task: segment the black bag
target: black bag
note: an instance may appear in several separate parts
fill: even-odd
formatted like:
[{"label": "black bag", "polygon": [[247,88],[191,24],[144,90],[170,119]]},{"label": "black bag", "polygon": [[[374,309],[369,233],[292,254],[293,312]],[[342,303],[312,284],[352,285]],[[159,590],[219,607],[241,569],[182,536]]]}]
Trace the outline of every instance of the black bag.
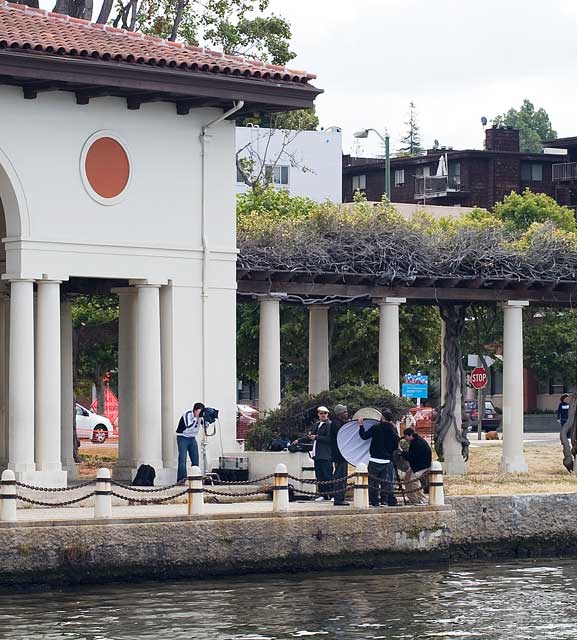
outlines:
[{"label": "black bag", "polygon": [[292,453],[301,452],[311,452],[313,447],[313,443],[303,443],[299,442],[296,444],[291,444],[287,447],[288,451]]},{"label": "black bag", "polygon": [[281,438],[278,438],[271,440],[268,447],[268,451],[277,452],[285,450],[289,444],[289,440]]},{"label": "black bag", "polygon": [[132,483],[132,486],[138,486],[149,487],[154,486],[154,482],[156,474],[155,469],[149,465],[144,464],[139,467],[135,476]]}]

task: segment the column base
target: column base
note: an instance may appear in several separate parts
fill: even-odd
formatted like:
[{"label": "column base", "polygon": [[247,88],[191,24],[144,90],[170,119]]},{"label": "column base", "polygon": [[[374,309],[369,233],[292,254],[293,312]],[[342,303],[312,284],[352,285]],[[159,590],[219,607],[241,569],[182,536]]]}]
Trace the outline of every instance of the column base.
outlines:
[{"label": "column base", "polygon": [[510,457],[502,457],[499,468],[500,473],[528,473],[528,466],[523,455],[518,456]]},{"label": "column base", "polygon": [[442,463],[444,475],[464,475],[467,473],[467,469],[468,465],[461,455],[457,456],[449,456],[445,455],[445,461]]},{"label": "column base", "polygon": [[61,469],[67,473],[68,481],[73,480],[79,480],[79,464],[74,462],[70,463],[64,463]]},{"label": "column base", "polygon": [[135,471],[134,463],[129,461],[124,460],[120,460],[112,469],[112,478],[118,482],[127,483],[131,483],[134,475]]},{"label": "column base", "polygon": [[[177,469],[151,465],[154,466],[156,474],[154,484],[154,486],[163,486],[175,484],[177,479]],[[137,472],[138,467],[127,468],[129,467],[124,467],[119,469],[117,474],[115,468],[114,479],[129,484],[131,484]]]},{"label": "column base", "polygon": [[35,486],[49,488],[67,488],[67,472],[63,470],[58,471],[15,471],[16,481],[21,482]]}]

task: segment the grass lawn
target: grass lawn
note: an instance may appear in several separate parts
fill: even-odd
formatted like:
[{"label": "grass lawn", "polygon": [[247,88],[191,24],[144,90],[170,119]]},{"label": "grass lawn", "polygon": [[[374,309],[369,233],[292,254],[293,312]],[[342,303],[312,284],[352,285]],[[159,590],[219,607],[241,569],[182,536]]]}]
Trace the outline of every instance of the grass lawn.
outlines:
[{"label": "grass lawn", "polygon": [[[560,444],[525,446],[525,454],[529,467],[529,474],[500,474],[498,470],[503,444],[499,441],[471,447],[468,471],[466,476],[445,476],[444,480],[447,495],[475,495],[553,493],[577,492],[577,476],[570,475],[562,465],[562,450]],[[80,468],[80,478],[95,477],[97,468],[105,466],[112,467],[118,458],[118,447],[102,445],[81,451],[83,461]]]},{"label": "grass lawn", "polygon": [[558,493],[577,492],[577,477],[569,474],[562,465],[562,452],[561,445],[526,445],[524,450],[529,469],[529,474],[502,474],[498,472],[502,449],[502,442],[490,442],[477,447],[471,447],[468,471],[466,476],[444,476],[447,495],[527,494],[534,493]]}]

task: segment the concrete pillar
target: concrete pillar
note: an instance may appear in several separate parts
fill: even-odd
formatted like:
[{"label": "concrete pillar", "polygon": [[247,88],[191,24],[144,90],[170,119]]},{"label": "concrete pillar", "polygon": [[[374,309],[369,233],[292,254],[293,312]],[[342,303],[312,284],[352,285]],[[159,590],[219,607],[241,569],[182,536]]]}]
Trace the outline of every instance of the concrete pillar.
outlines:
[{"label": "concrete pillar", "polygon": [[8,355],[9,321],[9,296],[0,292],[0,469],[6,468],[8,461],[8,368],[9,359]]},{"label": "concrete pillar", "polygon": [[61,385],[61,459],[63,468],[67,471],[69,479],[78,477],[78,470],[73,455],[73,432],[75,408],[73,384],[73,336],[72,313],[72,303],[67,300],[62,300],[60,308],[60,321]]},{"label": "concrete pillar", "polygon": [[259,353],[259,408],[262,414],[280,405],[281,395],[280,368],[280,304],[278,299],[272,298],[260,299]]},{"label": "concrete pillar", "polygon": [[10,284],[10,342],[9,377],[9,468],[14,471],[19,482],[32,479],[36,468],[34,460],[34,299],[32,280],[12,280]]},{"label": "concrete pillar", "polygon": [[406,302],[406,298],[391,298],[387,297],[378,301],[380,312],[379,339],[379,385],[397,395],[400,395],[400,364],[399,341],[399,305]]},{"label": "concrete pillar", "polygon": [[118,429],[119,439],[118,443],[119,451],[119,460],[113,471],[114,478],[121,481],[131,481],[136,458],[135,448],[136,444],[136,318],[135,302],[137,291],[135,287],[125,287],[112,290],[119,296],[119,335],[118,358],[118,394],[119,404]]},{"label": "concrete pillar", "polygon": [[177,462],[177,452],[175,432],[176,424],[174,402],[174,352],[173,329],[173,289],[171,284],[160,288],[160,319],[161,341],[161,371],[162,403],[162,455],[164,468],[173,468],[176,474]]},{"label": "concrete pillar", "polygon": [[159,285],[139,284],[137,288],[136,304],[137,324],[136,338],[137,364],[136,379],[137,383],[136,394],[138,411],[136,453],[136,467],[145,464],[153,466],[158,472],[162,467],[162,445],[161,366]]},{"label": "concrete pillar", "polygon": [[510,300],[503,304],[504,320],[503,351],[503,449],[500,470],[505,473],[524,473],[528,471],[528,466],[525,460],[523,449],[523,428],[524,406],[523,371],[523,307],[528,306],[529,302],[525,301]]},{"label": "concrete pillar", "polygon": [[329,352],[329,322],[328,318],[329,306],[313,305],[309,307],[309,394],[314,395],[329,389],[330,383]]},{"label": "concrete pillar", "polygon": [[49,486],[66,485],[66,472],[62,470],[61,457],[61,386],[60,309],[60,281],[40,280],[38,284],[37,309],[35,379],[36,384],[35,407],[35,451],[36,469],[39,476],[36,481]]}]

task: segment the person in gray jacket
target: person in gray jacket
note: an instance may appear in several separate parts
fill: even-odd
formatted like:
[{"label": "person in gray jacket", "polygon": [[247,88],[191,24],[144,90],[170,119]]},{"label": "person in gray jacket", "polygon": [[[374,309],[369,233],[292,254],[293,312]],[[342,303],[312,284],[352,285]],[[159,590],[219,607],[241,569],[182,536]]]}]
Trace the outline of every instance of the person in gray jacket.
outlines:
[{"label": "person in gray jacket", "polygon": [[[309,436],[313,443],[312,455],[314,462],[315,476],[318,482],[324,482],[333,480],[332,450],[331,439],[331,422],[329,418],[329,411],[327,407],[321,406],[317,410],[318,420],[313,427]],[[316,499],[317,501],[330,500],[333,490],[333,486],[329,484],[319,484],[318,491],[321,495]]]}]

